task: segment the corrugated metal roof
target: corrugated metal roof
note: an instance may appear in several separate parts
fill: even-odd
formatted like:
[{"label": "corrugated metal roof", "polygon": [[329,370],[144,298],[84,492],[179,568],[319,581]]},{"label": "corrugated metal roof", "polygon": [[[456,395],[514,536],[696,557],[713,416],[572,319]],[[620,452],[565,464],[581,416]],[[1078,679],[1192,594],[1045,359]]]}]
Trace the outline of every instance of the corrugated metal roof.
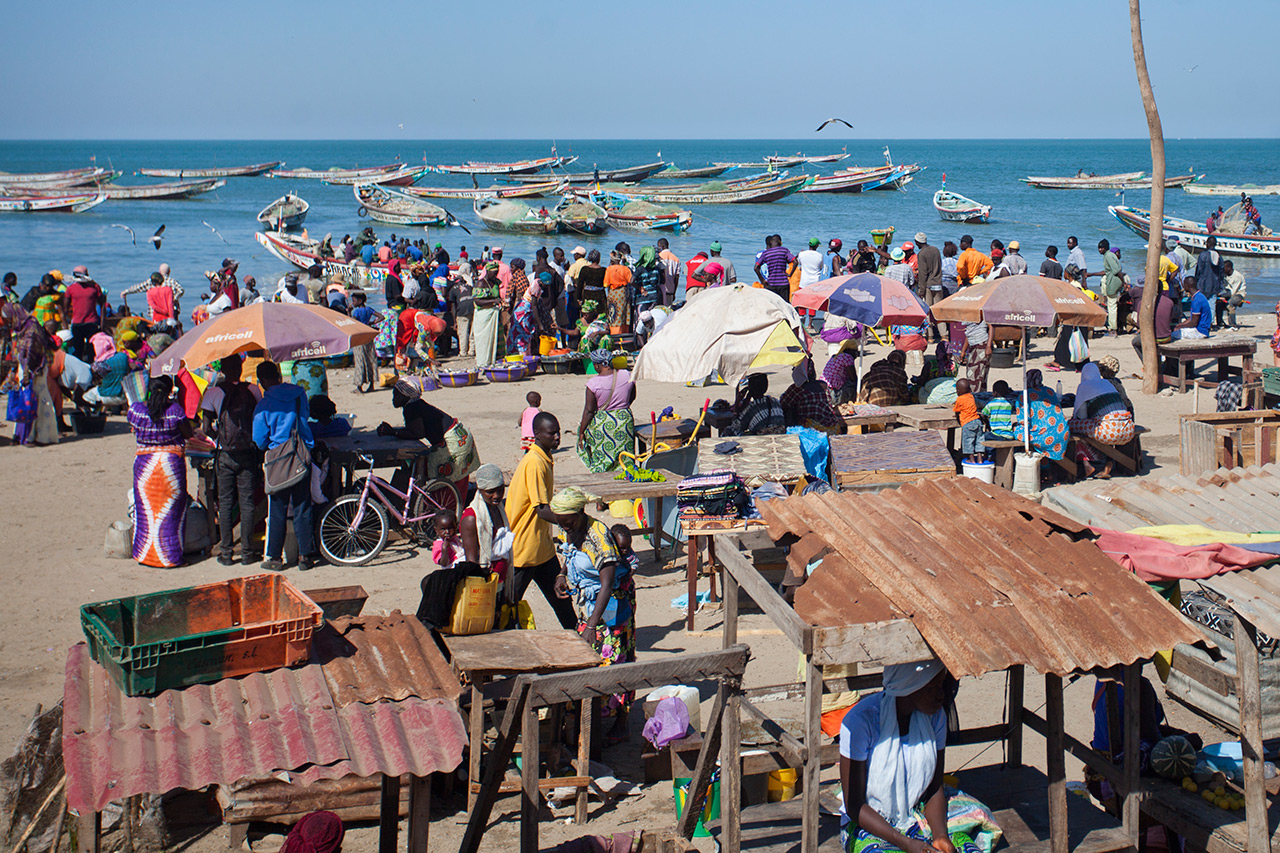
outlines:
[{"label": "corrugated metal roof", "polygon": [[1085,526],[1006,490],[964,478],[920,482],[872,495],[842,494],[813,495],[761,503],[760,509],[775,539],[787,533],[820,540],[833,549],[797,593],[795,611],[810,624],[837,626],[909,617],[935,653],[955,676],[978,675],[1022,663],[1042,673],[1062,673],[1135,661],[1182,642],[1196,642],[1200,635],[1137,578],[1125,572],[1088,540]]},{"label": "corrugated metal roof", "polygon": [[[346,639],[335,633],[339,647],[347,650],[340,669],[339,694],[349,689],[367,697],[405,696],[397,701],[349,701],[339,708],[328,682],[333,660],[290,669],[285,668],[162,693],[154,697],[126,697],[81,643],[69,650],[64,690],[64,760],[66,767],[68,804],[75,810],[99,810],[109,802],[140,793],[162,793],[179,787],[193,789],[306,768],[294,776],[302,781],[379,773],[426,775],[458,766],[467,735],[455,702],[460,689],[428,633],[424,644],[402,616],[390,616],[348,620]],[[351,672],[367,682],[350,681]],[[391,623],[384,632],[379,622]]]},{"label": "corrugated metal roof", "polygon": [[413,696],[423,699],[444,699],[456,702],[462,691],[462,686],[439,650],[431,634],[418,619],[394,611],[387,617],[372,615],[339,618],[314,635],[313,660],[321,665],[333,696],[340,708],[355,702],[400,701]]}]

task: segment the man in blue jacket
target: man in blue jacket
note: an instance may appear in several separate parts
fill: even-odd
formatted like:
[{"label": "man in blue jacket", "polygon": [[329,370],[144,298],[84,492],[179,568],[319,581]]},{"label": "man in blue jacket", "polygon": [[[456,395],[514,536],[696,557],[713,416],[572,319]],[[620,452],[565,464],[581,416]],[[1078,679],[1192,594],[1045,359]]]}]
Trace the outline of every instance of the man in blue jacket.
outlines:
[{"label": "man in blue jacket", "polygon": [[[272,362],[263,362],[257,369],[258,382],[263,390],[262,400],[256,406],[253,419],[253,442],[265,452],[288,441],[295,428],[308,449],[315,445],[308,421],[308,406],[305,392],[300,386],[282,383],[279,366]],[[292,507],[294,530],[299,552],[298,566],[301,571],[309,571],[317,560],[309,476],[289,489],[268,495],[268,513],[265,558],[261,568],[271,571],[284,570],[283,555],[287,511]]]}]

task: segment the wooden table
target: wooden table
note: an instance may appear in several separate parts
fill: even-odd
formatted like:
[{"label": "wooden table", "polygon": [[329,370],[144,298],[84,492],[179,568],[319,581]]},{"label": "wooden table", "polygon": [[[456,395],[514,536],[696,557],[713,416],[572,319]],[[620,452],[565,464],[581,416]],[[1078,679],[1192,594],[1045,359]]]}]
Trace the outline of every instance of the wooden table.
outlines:
[{"label": "wooden table", "polygon": [[844,487],[864,488],[879,485],[904,483],[922,479],[934,479],[955,476],[955,462],[940,433],[935,431],[894,430],[896,431],[861,435],[830,436],[832,484]]},{"label": "wooden table", "polygon": [[703,473],[719,469],[733,470],[745,481],[757,477],[765,481],[793,484],[807,473],[798,435],[776,435],[743,436],[727,437],[723,440],[737,442],[742,451],[726,455],[714,453],[716,443],[704,442],[699,445],[698,459],[699,471]]},{"label": "wooden table", "polygon": [[716,582],[716,535],[724,533],[745,533],[765,529],[765,523],[760,519],[740,519],[736,520],[702,519],[681,515],[681,523],[687,538],[687,591],[688,595],[686,625],[688,631],[694,630],[696,606],[697,583],[700,570],[701,549],[704,542],[707,548],[707,563],[710,570],[710,601],[717,601]]},{"label": "wooden table", "polygon": [[947,430],[947,448],[955,447],[955,433],[959,426],[958,418],[950,406],[927,404],[916,405],[900,406],[894,408],[897,418],[896,422],[898,426],[921,430]]},{"label": "wooden table", "polygon": [[616,471],[555,474],[555,489],[575,486],[608,502],[619,500],[651,499],[655,501],[656,511],[656,520],[650,520],[646,526],[632,531],[643,535],[651,535],[656,559],[661,565],[662,543],[664,538],[670,541],[674,552],[679,543],[678,538],[662,531],[663,504],[666,498],[675,496],[681,476],[665,469],[652,469],[666,477],[663,482],[617,480]]},{"label": "wooden table", "polygon": [[342,470],[343,476],[333,478],[335,486],[345,492],[350,490],[354,481],[356,469],[366,464],[359,458],[363,455],[373,458],[373,467],[391,467],[428,455],[432,449],[426,442],[399,438],[392,436],[379,436],[375,430],[352,430],[348,435],[321,439],[330,450],[332,463]]},{"label": "wooden table", "polygon": [[888,411],[880,414],[841,414],[842,418],[852,434],[854,428],[858,428],[858,432],[862,432],[874,427],[883,430],[888,427],[892,427],[898,424],[897,414],[893,411]]},{"label": "wooden table", "polygon": [[[470,686],[469,735],[471,745],[468,763],[468,812],[473,808],[480,785],[480,770],[485,728],[484,704],[487,684],[495,678],[508,678],[521,674],[543,674],[598,667],[601,661],[600,657],[581,636],[572,630],[555,629],[551,630],[511,630],[471,636],[443,636],[454,672]],[[576,819],[580,823],[586,820],[592,712],[590,699],[582,702],[578,755],[576,765],[578,777],[545,779],[539,783],[541,788],[577,787]],[[502,789],[506,793],[521,790],[518,782],[508,788],[505,783]],[[502,691],[490,689],[491,699]]]},{"label": "wooden table", "polygon": [[[666,443],[673,449],[684,445],[694,438],[698,439],[711,437],[711,426],[705,419],[694,436],[694,431],[697,421],[689,418],[661,421],[656,426],[656,439],[658,443]],[[649,442],[655,433],[652,424],[637,422],[636,427],[637,446],[641,452],[647,451]]]},{"label": "wooden table", "polygon": [[[1230,375],[1239,375],[1243,378],[1244,373],[1253,369],[1253,358],[1256,351],[1257,340],[1240,334],[1192,340],[1177,340],[1158,346],[1160,355],[1178,361],[1176,384],[1180,392],[1185,392],[1189,377],[1193,377],[1195,372],[1194,361],[1204,359],[1217,359],[1218,365],[1217,376],[1219,383]],[[1230,365],[1230,359],[1238,356],[1242,358],[1242,367],[1237,368]],[[1161,372],[1162,382],[1165,375]]]}]

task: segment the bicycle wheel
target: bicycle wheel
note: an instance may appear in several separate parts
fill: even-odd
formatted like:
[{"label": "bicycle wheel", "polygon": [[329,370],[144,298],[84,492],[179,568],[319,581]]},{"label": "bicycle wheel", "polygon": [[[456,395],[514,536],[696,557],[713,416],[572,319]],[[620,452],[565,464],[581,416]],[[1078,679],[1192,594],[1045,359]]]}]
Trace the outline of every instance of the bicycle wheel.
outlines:
[{"label": "bicycle wheel", "polygon": [[389,531],[387,515],[383,507],[372,501],[366,501],[363,514],[358,525],[354,522],[360,510],[361,495],[348,495],[340,498],[323,514],[319,526],[319,544],[322,553],[332,564],[350,566],[363,565],[374,559],[385,547]]},{"label": "bicycle wheel", "polygon": [[425,495],[415,492],[410,514],[411,518],[430,513],[430,517],[408,526],[419,543],[431,543],[437,536],[434,519],[435,514],[442,511],[452,512],[456,518],[460,517],[462,507],[456,488],[449,480],[438,478],[427,483],[424,489]]}]

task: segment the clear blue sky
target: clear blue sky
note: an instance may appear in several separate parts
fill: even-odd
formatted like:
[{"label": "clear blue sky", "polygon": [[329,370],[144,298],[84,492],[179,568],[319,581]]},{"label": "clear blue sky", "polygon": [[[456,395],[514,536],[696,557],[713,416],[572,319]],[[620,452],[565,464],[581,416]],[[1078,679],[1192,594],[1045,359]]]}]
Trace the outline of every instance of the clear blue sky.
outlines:
[{"label": "clear blue sky", "polygon": [[[13,0],[4,4],[6,44],[0,54],[0,138],[250,139],[513,138],[805,138],[827,116],[846,117],[856,128],[824,131],[828,138],[908,138],[1145,137],[1146,127],[1133,67],[1126,0],[982,0],[972,3],[914,0],[910,3],[666,0],[626,3],[592,0],[429,2],[219,0],[215,2],[88,2],[84,0]],[[1146,0],[1143,6],[1145,47],[1167,137],[1280,137],[1280,113],[1271,102],[1280,64],[1272,43],[1280,27],[1280,1],[1248,0],[1221,5],[1185,0]]]}]

